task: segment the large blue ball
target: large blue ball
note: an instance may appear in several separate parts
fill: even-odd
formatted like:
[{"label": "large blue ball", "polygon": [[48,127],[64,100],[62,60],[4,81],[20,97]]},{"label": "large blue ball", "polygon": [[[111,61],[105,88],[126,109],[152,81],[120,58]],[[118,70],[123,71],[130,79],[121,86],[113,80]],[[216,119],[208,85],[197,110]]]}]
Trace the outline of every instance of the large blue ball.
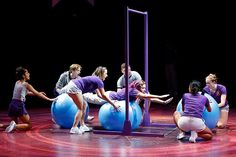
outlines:
[{"label": "large blue ball", "polygon": [[[210,111],[209,113],[205,107],[203,113],[203,118],[205,121],[206,126],[211,129],[215,128],[220,117],[220,110],[218,106],[218,104],[213,97],[206,93],[204,95],[207,97],[210,103],[210,105],[212,109],[211,113]],[[182,99],[181,99],[178,104],[176,108],[176,111],[180,111],[181,113],[182,109]]]},{"label": "large blue ball", "polygon": [[[67,96],[69,95],[65,93],[60,95],[59,94],[57,101],[54,101],[51,106],[51,114],[56,123],[63,128],[71,128],[73,124],[75,115],[78,110],[77,106],[76,105],[73,101],[71,97]],[[85,116],[85,120],[87,119],[89,111],[89,105],[87,104]]]},{"label": "large blue ball", "polygon": [[[98,114],[99,121],[102,127],[106,129],[107,130],[118,131],[122,131],[123,129],[126,116],[126,107],[124,99],[123,101],[117,101],[115,104],[120,106],[120,112],[114,111],[114,110],[113,106],[108,103],[105,104],[101,106],[101,107]],[[130,102],[129,105],[129,119],[131,123],[132,130],[133,130],[139,127],[140,123],[141,123],[142,113],[140,106],[136,103],[134,102]]]},{"label": "large blue ball", "polygon": [[131,124],[133,130],[138,128],[140,126],[142,119],[142,110],[139,104],[134,101],[130,102],[130,105],[132,109],[133,113],[133,122]]}]

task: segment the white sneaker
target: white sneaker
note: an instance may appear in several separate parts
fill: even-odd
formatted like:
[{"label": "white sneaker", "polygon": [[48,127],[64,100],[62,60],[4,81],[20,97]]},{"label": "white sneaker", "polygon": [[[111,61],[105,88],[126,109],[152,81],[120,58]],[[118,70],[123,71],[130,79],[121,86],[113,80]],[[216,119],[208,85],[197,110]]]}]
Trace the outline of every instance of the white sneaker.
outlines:
[{"label": "white sneaker", "polygon": [[85,125],[81,125],[80,127],[80,131],[81,130],[84,132],[88,132],[92,130],[90,129]]},{"label": "white sneaker", "polygon": [[191,131],[191,135],[189,139],[189,142],[194,143],[196,143],[196,138],[197,140],[198,135],[196,131]]},{"label": "white sneaker", "polygon": [[70,129],[70,133],[73,134],[81,134],[79,135],[83,134],[83,131],[77,127],[73,127]]},{"label": "white sneaker", "polygon": [[86,121],[92,121],[94,118],[94,116],[91,116],[89,114]]},{"label": "white sneaker", "polygon": [[5,130],[5,132],[11,133],[9,132],[13,131],[16,127],[16,124],[14,120],[12,120],[9,125]]},{"label": "white sneaker", "polygon": [[181,132],[181,134],[180,132],[176,138],[179,140],[183,139],[185,137],[185,133],[183,132]]}]

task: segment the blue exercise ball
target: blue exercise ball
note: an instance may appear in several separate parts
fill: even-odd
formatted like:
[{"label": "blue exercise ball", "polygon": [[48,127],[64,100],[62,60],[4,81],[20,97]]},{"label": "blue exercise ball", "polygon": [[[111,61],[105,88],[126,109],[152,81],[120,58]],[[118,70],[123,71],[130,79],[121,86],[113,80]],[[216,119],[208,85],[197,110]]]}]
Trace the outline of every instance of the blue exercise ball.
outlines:
[{"label": "blue exercise ball", "polygon": [[[58,125],[62,127],[63,128],[71,128],[73,124],[75,115],[78,110],[77,106],[76,105],[73,101],[71,97],[68,96],[68,94],[64,93],[57,97],[58,99],[52,103],[51,108],[51,113],[52,117]],[[89,111],[89,106],[86,102],[86,107],[85,120],[87,119]]]},{"label": "blue exercise ball", "polygon": [[[203,113],[203,118],[207,127],[211,129],[215,128],[220,117],[220,110],[218,106],[218,104],[213,97],[206,93],[204,95],[207,97],[210,103],[210,105],[212,109],[211,113],[210,111],[209,113],[205,107]],[[181,99],[178,104],[176,108],[176,111],[180,111],[181,113],[182,109],[182,99]]]},{"label": "blue exercise ball", "polygon": [[133,130],[139,128],[140,125],[142,120],[142,110],[139,104],[134,101],[130,102],[130,105],[132,109],[133,113],[133,122],[131,124]]},{"label": "blue exercise ball", "polygon": [[[116,131],[122,131],[123,129],[126,116],[126,110],[125,101],[118,101],[114,103],[120,106],[119,110],[120,109],[121,111],[119,112],[115,111],[113,106],[111,104],[107,103],[106,103],[100,107],[98,115],[99,121],[102,127],[107,130]],[[132,125],[133,119],[133,111],[130,105],[129,106],[129,119]]]}]

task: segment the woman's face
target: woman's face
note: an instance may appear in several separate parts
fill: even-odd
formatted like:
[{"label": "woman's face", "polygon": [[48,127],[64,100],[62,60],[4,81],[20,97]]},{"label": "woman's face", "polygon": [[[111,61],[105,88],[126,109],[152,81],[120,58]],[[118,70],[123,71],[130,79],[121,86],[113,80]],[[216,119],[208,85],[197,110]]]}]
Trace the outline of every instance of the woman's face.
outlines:
[{"label": "woman's face", "polygon": [[206,78],[206,85],[211,89],[213,89],[215,87],[215,83],[213,82],[208,78]]},{"label": "woman's face", "polygon": [[108,74],[107,70],[104,70],[104,72],[101,77],[103,78],[100,78],[104,81],[108,76],[107,72]]},{"label": "woman's face", "polygon": [[146,84],[144,83],[141,87],[141,92],[144,93],[145,93],[146,89]]},{"label": "woman's face", "polygon": [[30,72],[29,74],[28,70],[26,70],[23,76],[23,77],[25,81],[30,80]]}]

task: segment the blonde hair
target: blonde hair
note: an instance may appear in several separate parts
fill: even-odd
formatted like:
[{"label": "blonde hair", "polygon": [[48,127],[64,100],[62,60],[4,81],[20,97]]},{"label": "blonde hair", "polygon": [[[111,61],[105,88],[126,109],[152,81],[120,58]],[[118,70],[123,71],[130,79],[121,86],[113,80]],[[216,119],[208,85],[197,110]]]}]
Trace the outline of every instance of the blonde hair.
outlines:
[{"label": "blonde hair", "polygon": [[81,69],[80,70],[82,69],[81,65],[77,64],[71,64],[69,68],[70,73],[71,72],[77,70]]},{"label": "blonde hair", "polygon": [[99,68],[98,66],[92,74],[92,76],[99,76],[97,77],[102,78],[103,75],[107,69],[106,67],[99,66]]},{"label": "blonde hair", "polygon": [[218,78],[217,77],[215,74],[210,73],[206,78],[207,79],[211,80],[213,82],[217,83]]}]

